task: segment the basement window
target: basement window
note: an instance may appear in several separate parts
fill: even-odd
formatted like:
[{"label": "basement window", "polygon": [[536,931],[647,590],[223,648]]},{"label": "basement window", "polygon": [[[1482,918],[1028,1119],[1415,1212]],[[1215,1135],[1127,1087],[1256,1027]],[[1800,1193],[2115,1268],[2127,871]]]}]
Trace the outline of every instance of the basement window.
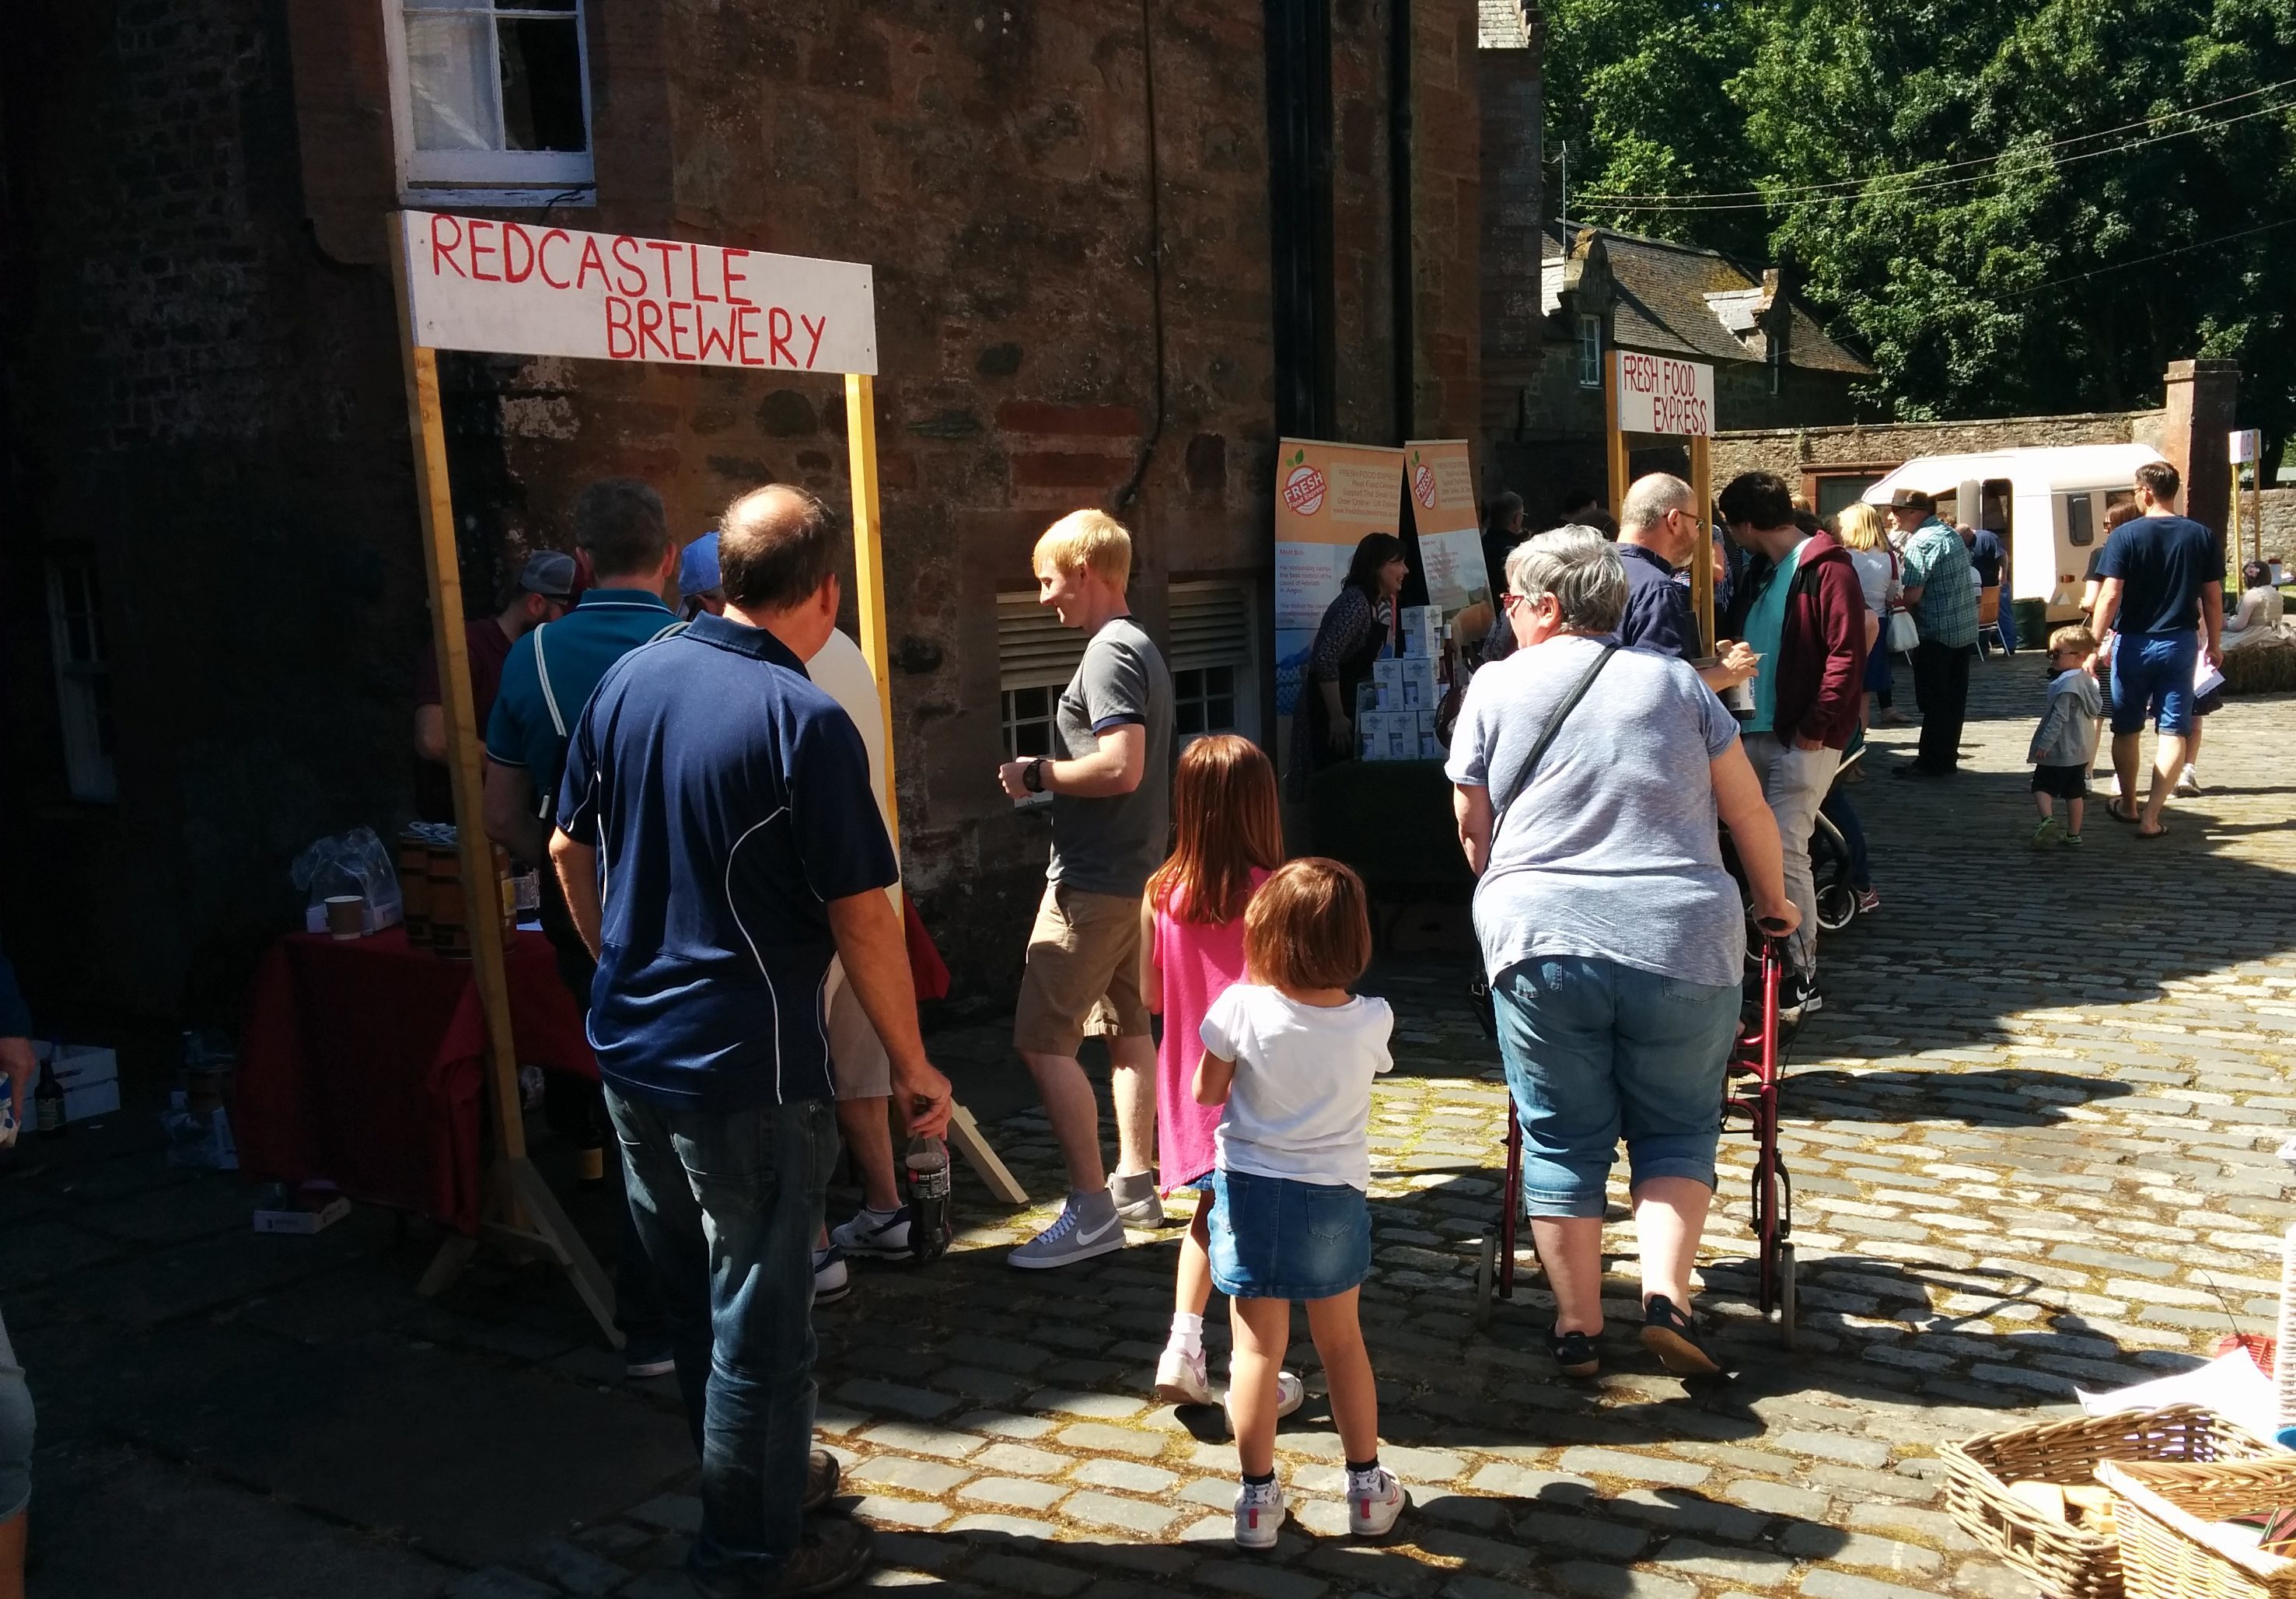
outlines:
[{"label": "basement window", "polygon": [[113,755],[112,682],[109,666],[99,582],[94,561],[86,555],[57,555],[48,564],[49,622],[62,732],[70,791],[76,800],[109,803],[118,799]]},{"label": "basement window", "polygon": [[562,200],[593,183],[590,115],[582,0],[383,0],[390,58],[394,120],[402,191],[499,204]]}]

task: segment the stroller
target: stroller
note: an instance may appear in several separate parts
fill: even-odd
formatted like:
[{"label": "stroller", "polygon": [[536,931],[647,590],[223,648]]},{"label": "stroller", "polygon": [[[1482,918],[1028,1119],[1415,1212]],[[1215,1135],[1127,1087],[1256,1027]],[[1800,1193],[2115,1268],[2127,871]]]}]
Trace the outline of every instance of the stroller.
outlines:
[{"label": "stroller", "polygon": [[[1758,1248],[1758,1304],[1765,1317],[1777,1310],[1783,1347],[1794,1349],[1798,1312],[1794,1246],[1791,1239],[1791,1182],[1778,1151],[1779,1086],[1784,1062],[1778,994],[1785,959],[1783,941],[1757,927],[1749,952],[1750,988],[1726,1071],[1723,1107],[1726,1132],[1734,1115],[1745,1117],[1758,1150],[1752,1193],[1752,1224]],[[1505,1177],[1497,1226],[1486,1231],[1478,1267],[1472,1321],[1478,1329],[1487,1327],[1495,1300],[1513,1298],[1518,1227],[1525,1214],[1521,1195],[1521,1128],[1511,1098],[1507,1106]],[[1496,1021],[1487,1013],[1486,1028],[1496,1037]]]}]

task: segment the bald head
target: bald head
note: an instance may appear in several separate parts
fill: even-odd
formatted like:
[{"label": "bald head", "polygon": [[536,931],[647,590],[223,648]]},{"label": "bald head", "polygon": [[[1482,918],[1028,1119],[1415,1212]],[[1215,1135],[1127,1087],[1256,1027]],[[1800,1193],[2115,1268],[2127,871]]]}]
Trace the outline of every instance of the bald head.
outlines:
[{"label": "bald head", "polygon": [[[1698,529],[1692,486],[1679,478],[1667,473],[1649,473],[1631,484],[1621,508],[1620,540],[1648,547],[1672,564],[1680,566],[1688,559]],[[1670,514],[1680,512],[1680,521],[1669,522]]]},{"label": "bald head", "polygon": [[812,494],[792,485],[775,484],[743,494],[726,507],[719,523],[718,554],[723,590],[729,603],[753,616],[789,610],[810,601],[836,574],[841,560],[840,540],[828,508]]}]

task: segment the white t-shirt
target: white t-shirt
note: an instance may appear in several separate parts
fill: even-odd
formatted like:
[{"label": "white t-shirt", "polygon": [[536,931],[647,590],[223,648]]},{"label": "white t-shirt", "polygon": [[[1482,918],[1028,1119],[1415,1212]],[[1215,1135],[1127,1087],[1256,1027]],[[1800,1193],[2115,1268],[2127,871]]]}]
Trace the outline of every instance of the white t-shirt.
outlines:
[{"label": "white t-shirt", "polygon": [[1218,1168],[1308,1183],[1366,1189],[1371,1176],[1367,1131],[1374,1078],[1390,1070],[1393,1012],[1384,1000],[1357,996],[1338,1007],[1320,1007],[1294,1002],[1272,987],[1241,983],[1230,987],[1214,1002],[1199,1031],[1202,1043],[1213,1054],[1236,1062],[1233,1086],[1214,1140]]},{"label": "white t-shirt", "polygon": [[[859,644],[849,636],[832,627],[821,649],[804,664],[808,679],[839,702],[857,726],[867,755],[873,794],[890,834],[891,824],[887,800],[885,723],[876,685]],[[886,890],[897,911],[900,906],[900,888],[896,884]],[[897,834],[892,840],[897,859],[900,849]]]}]

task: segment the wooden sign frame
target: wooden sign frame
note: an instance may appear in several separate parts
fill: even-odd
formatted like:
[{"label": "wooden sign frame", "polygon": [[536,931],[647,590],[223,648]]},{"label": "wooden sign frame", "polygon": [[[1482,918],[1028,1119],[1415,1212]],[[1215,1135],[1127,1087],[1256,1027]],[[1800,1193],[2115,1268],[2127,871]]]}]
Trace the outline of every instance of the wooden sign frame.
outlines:
[{"label": "wooden sign frame", "polygon": [[[495,904],[492,848],[482,825],[482,732],[473,725],[472,688],[435,348],[415,343],[414,306],[407,268],[406,213],[389,217],[390,247],[425,563],[465,902],[472,907]],[[452,1235],[439,1250],[417,1287],[426,1296],[445,1291],[486,1242],[519,1257],[545,1259],[562,1269],[612,1346],[620,1348],[611,1283],[529,1157],[499,920],[473,914],[470,928],[474,972],[486,1022],[488,1095],[493,1105],[496,1136],[482,1204],[480,1238]],[[897,859],[899,850],[873,373],[846,373],[844,378],[849,431],[859,642],[876,687],[885,738],[887,815]],[[969,1111],[954,1105],[948,1138],[1003,1202],[1025,1206],[1029,1197],[985,1140]]]}]

